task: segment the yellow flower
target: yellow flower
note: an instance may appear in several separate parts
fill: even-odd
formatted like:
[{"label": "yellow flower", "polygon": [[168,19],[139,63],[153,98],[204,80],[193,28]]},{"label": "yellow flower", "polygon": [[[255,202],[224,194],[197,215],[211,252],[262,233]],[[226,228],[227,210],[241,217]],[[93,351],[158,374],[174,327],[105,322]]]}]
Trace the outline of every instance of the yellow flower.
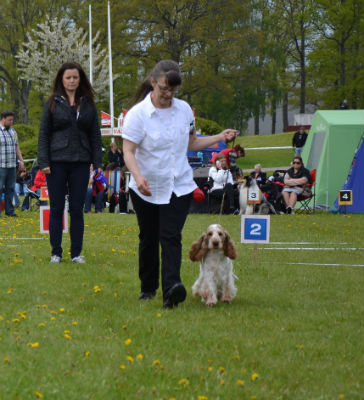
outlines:
[{"label": "yellow flower", "polygon": [[100,287],[96,285],[95,285],[93,289],[95,293],[97,293],[101,291]]},{"label": "yellow flower", "polygon": [[124,342],[126,346],[129,346],[131,344],[132,340],[129,338],[124,341]]},{"label": "yellow flower", "polygon": [[46,323],[39,323],[38,326],[41,327],[45,327],[46,325]]},{"label": "yellow flower", "polygon": [[27,343],[28,346],[34,348],[35,348],[39,347],[39,343],[37,342],[33,342],[35,343],[28,342],[30,343]]},{"label": "yellow flower", "polygon": [[138,354],[137,357],[138,360],[142,360],[143,359],[143,355],[142,354]]},{"label": "yellow flower", "polygon": [[237,380],[237,385],[242,386],[244,385],[244,381],[240,379]]},{"label": "yellow flower", "polygon": [[57,312],[52,310],[51,312],[50,310],[50,314],[55,315],[57,315]]},{"label": "yellow flower", "polygon": [[127,360],[130,362],[134,362],[134,360],[132,356],[127,356]]},{"label": "yellow flower", "polygon": [[179,385],[184,386],[188,386],[190,382],[189,381],[188,379],[184,378],[182,378],[178,383]]},{"label": "yellow flower", "polygon": [[85,357],[88,358],[90,355],[90,351],[86,351],[85,353]]},{"label": "yellow flower", "polygon": [[68,334],[64,334],[64,337],[68,340],[72,337]]},{"label": "yellow flower", "polygon": [[120,365],[120,369],[123,370],[126,368],[125,365],[121,364],[123,365]]},{"label": "yellow flower", "polygon": [[51,317],[52,322],[53,321],[57,319],[55,317]]},{"label": "yellow flower", "polygon": [[153,366],[160,366],[161,364],[159,360],[158,359],[154,361],[153,362]]},{"label": "yellow flower", "polygon": [[115,250],[113,247],[112,252],[116,252],[116,248]]},{"label": "yellow flower", "polygon": [[225,371],[224,367],[219,367],[219,372],[220,374],[224,374],[225,372]]},{"label": "yellow flower", "polygon": [[8,289],[7,294],[11,294],[12,293],[14,289],[13,288],[9,288],[11,289]]},{"label": "yellow flower", "polygon": [[35,394],[37,398],[43,398],[42,392],[41,394],[39,391],[36,391]]},{"label": "yellow flower", "polygon": [[63,307],[59,309],[60,312],[64,312],[65,310]]},{"label": "yellow flower", "polygon": [[118,293],[116,291],[114,294],[114,297],[118,297]]},{"label": "yellow flower", "polygon": [[299,347],[301,350],[305,348],[303,347],[305,346],[301,345]]},{"label": "yellow flower", "polygon": [[209,370],[211,372],[213,369],[212,365],[211,367],[210,365],[208,368],[208,372]]},{"label": "yellow flower", "polygon": [[221,380],[220,383],[220,385],[223,385],[221,386],[225,385],[225,381],[223,380]]},{"label": "yellow flower", "polygon": [[254,395],[252,395],[251,398],[251,400],[256,400],[256,396]]},{"label": "yellow flower", "polygon": [[206,396],[199,395],[198,398],[198,400],[208,400],[208,397]]},{"label": "yellow flower", "polygon": [[162,317],[162,314],[161,313],[157,313],[157,317],[160,318]]},{"label": "yellow flower", "polygon": [[48,307],[49,306],[45,304],[41,306],[42,308],[47,309]]},{"label": "yellow flower", "polygon": [[122,325],[122,329],[125,329],[123,330],[127,329],[127,325]]},{"label": "yellow flower", "polygon": [[78,325],[78,322],[74,321],[72,323],[73,327],[74,326]]},{"label": "yellow flower", "polygon": [[346,398],[345,397],[345,394],[339,394],[339,398],[342,399]]},{"label": "yellow flower", "polygon": [[2,360],[6,363],[10,362],[8,361],[10,360],[6,357]]},{"label": "yellow flower", "polygon": [[19,323],[20,321],[20,319],[16,318],[15,317],[12,321],[15,323]]},{"label": "yellow flower", "polygon": [[69,330],[65,330],[64,332],[65,334],[69,334],[72,332]]},{"label": "yellow flower", "polygon": [[251,378],[253,382],[254,381],[258,378],[259,375],[257,373],[253,373]]}]

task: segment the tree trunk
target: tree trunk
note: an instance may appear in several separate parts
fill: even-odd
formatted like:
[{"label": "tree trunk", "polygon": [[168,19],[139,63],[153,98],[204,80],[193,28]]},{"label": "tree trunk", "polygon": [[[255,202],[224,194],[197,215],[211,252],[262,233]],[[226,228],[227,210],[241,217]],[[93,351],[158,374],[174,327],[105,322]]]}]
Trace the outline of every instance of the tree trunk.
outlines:
[{"label": "tree trunk", "polygon": [[301,38],[300,65],[300,113],[304,114],[305,112],[305,90],[306,81],[305,60],[305,32],[304,23],[305,22],[301,21]]},{"label": "tree trunk", "polygon": [[276,102],[275,98],[273,99],[272,100],[271,105],[272,111],[271,115],[272,117],[271,134],[275,134],[276,132],[276,108],[277,110]]},{"label": "tree trunk", "polygon": [[259,110],[256,114],[255,112],[254,119],[254,133],[255,135],[259,135]]},{"label": "tree trunk", "polygon": [[283,127],[283,131],[286,132],[287,132],[288,126],[288,93],[286,92],[283,97],[282,110]]}]

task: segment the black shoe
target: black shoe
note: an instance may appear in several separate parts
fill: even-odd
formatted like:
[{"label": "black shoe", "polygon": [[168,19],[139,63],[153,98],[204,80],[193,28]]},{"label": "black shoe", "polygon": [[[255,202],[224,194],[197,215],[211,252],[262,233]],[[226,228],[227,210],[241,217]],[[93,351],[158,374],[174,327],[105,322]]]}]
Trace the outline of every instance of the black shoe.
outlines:
[{"label": "black shoe", "polygon": [[185,288],[182,283],[176,283],[169,289],[163,297],[164,297],[163,307],[166,308],[170,308],[177,307],[179,303],[184,301],[186,297],[187,293]]},{"label": "black shoe", "polygon": [[286,212],[287,214],[291,214],[292,212],[292,208],[291,207],[287,207]]},{"label": "black shoe", "polygon": [[151,291],[153,292],[141,292],[140,296],[139,297],[140,300],[149,300],[153,299],[156,295],[156,291]]}]

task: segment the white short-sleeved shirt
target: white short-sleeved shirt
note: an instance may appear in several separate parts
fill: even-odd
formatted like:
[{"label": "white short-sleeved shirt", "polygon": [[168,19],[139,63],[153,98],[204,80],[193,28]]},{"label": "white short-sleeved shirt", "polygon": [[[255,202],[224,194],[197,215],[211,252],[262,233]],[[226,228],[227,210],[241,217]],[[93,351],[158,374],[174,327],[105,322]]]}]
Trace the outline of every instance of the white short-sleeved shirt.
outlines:
[{"label": "white short-sleeved shirt", "polygon": [[129,185],[143,200],[156,204],[168,204],[173,191],[177,197],[190,193],[197,187],[193,179],[193,173],[187,159],[187,151],[191,127],[195,126],[192,108],[184,101],[173,97],[171,107],[164,109],[157,108],[153,105],[149,93],[144,100],[134,106],[126,115],[122,131],[122,137],[138,145],[135,155],[141,174],[148,180],[152,196],[144,196],[137,189],[135,180],[132,176]]}]

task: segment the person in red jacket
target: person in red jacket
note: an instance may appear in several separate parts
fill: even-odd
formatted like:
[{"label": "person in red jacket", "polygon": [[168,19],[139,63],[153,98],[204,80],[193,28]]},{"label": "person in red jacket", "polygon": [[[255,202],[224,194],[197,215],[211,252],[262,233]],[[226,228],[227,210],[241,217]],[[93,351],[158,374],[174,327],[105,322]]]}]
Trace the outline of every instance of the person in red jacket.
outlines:
[{"label": "person in red jacket", "polygon": [[26,194],[22,204],[22,211],[28,210],[29,208],[29,200],[30,196],[38,196],[39,198],[41,187],[46,186],[47,186],[45,174],[40,170],[39,169],[34,179],[33,185],[30,189]]}]

